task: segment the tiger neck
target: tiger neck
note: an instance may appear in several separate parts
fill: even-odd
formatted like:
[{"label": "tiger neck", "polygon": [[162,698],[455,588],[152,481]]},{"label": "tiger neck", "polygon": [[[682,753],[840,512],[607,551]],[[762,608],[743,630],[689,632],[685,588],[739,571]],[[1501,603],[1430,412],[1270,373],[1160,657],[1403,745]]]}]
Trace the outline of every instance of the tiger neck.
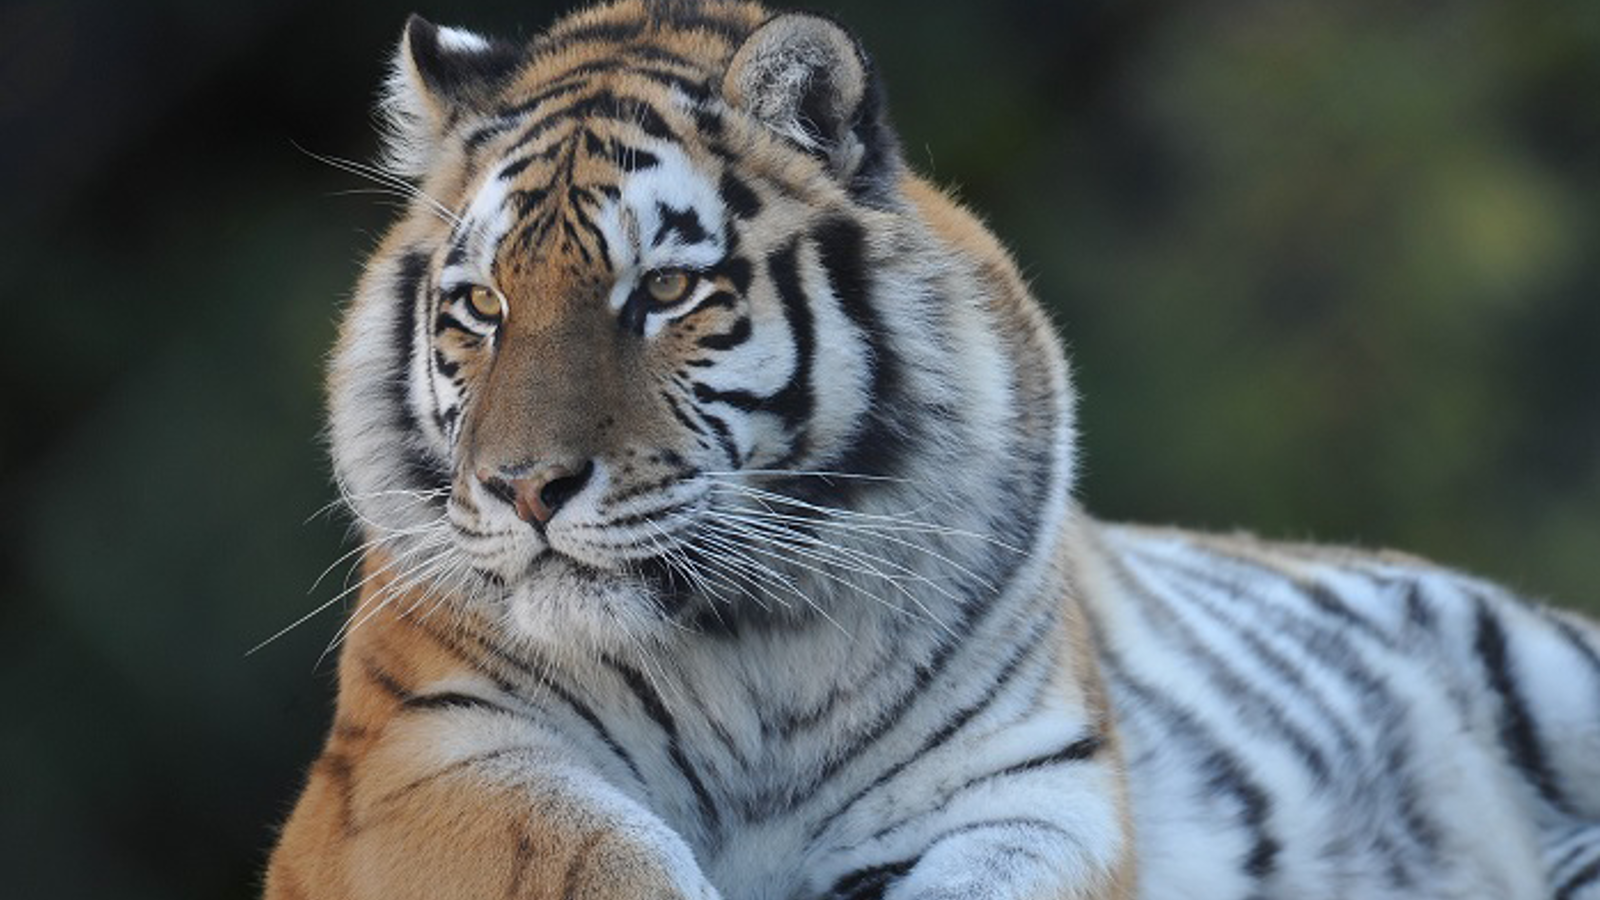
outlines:
[{"label": "tiger neck", "polygon": [[[816,715],[832,695],[864,680],[908,678],[921,663],[982,630],[997,611],[1012,620],[1054,615],[1068,589],[1061,561],[1073,516],[1073,399],[1063,352],[1045,315],[1031,296],[1007,253],[978,221],[942,192],[911,176],[901,185],[913,214],[899,247],[917,247],[910,264],[883,259],[884,281],[921,285],[924,297],[874,297],[893,341],[884,349],[908,369],[895,378],[900,396],[875,398],[879,404],[918,412],[896,423],[901,441],[917,451],[883,477],[861,484],[843,480],[849,498],[837,520],[820,511],[817,538],[843,550],[817,549],[781,574],[802,588],[811,607],[795,616],[757,614],[748,618],[710,605],[696,632],[674,634],[663,656],[741,671],[746,684],[765,684],[763,700],[796,720]],[[753,612],[765,601],[753,596],[739,599]],[[830,507],[826,495],[814,498],[819,510]],[[815,571],[830,562],[837,564],[826,576]],[[797,686],[794,672],[807,673]]]}]

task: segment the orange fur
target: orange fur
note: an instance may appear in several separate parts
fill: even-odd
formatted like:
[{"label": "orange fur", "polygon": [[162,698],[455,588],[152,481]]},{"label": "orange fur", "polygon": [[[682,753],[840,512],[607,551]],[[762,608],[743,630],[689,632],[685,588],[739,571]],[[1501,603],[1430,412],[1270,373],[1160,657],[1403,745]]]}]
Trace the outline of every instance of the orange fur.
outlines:
[{"label": "orange fur", "polygon": [[425,598],[402,592],[380,571],[388,560],[376,556],[367,561],[368,582],[354,617],[369,616],[351,631],[339,658],[339,700],[332,731],[270,861],[265,896],[269,900],[383,900],[504,897],[524,900],[678,896],[653,853],[561,781],[549,749],[502,734],[473,738],[470,723],[407,709],[406,699],[439,686],[481,682],[492,661],[472,658],[472,633],[485,622],[434,620],[416,613]]}]

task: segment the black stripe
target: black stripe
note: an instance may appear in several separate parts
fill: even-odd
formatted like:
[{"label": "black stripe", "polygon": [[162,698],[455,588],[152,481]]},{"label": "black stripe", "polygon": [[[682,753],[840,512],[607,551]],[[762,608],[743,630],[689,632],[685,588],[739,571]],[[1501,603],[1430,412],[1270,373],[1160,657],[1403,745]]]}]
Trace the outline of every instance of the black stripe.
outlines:
[{"label": "black stripe", "polygon": [[[1185,592],[1185,597],[1206,609],[1214,619],[1248,641],[1253,653],[1273,665],[1275,671],[1290,674],[1299,698],[1316,706],[1319,716],[1331,724],[1345,759],[1359,760],[1377,753],[1382,764],[1369,767],[1345,765],[1338,770],[1350,777],[1373,777],[1386,782],[1382,785],[1356,784],[1356,788],[1393,801],[1413,843],[1435,857],[1439,844],[1438,827],[1423,817],[1421,795],[1410,770],[1416,755],[1410,749],[1407,706],[1396,699],[1386,682],[1363,664],[1363,656],[1352,646],[1343,631],[1289,612],[1282,605],[1267,602],[1235,581],[1218,575],[1214,569],[1195,568],[1158,556],[1139,556],[1148,564],[1209,587],[1233,601],[1250,605],[1256,612],[1250,613],[1231,603],[1226,606],[1214,602],[1205,590]],[[1374,736],[1378,746],[1370,749],[1347,729],[1344,720],[1322,700],[1322,691],[1305,683],[1297,669],[1307,668],[1306,661],[1287,665],[1257,633],[1262,631],[1290,643],[1306,660],[1318,662],[1352,687],[1352,695],[1361,706],[1361,733]],[[1374,841],[1392,849],[1387,836],[1380,833]]]},{"label": "black stripe", "polygon": [[398,419],[396,424],[400,431],[408,435],[416,432],[416,421],[411,409],[409,392],[410,374],[414,361],[417,307],[421,294],[421,286],[427,275],[429,257],[421,251],[411,250],[401,255],[394,284],[394,313],[392,339],[392,351],[399,362],[398,370],[392,382],[392,396]]},{"label": "black stripe", "polygon": [[477,332],[471,327],[449,312],[440,311],[435,319],[434,335],[441,335],[452,330],[466,333],[468,335],[477,336]]},{"label": "black stripe", "polygon": [[1407,613],[1407,620],[1413,625],[1426,631],[1432,631],[1436,624],[1436,616],[1423,593],[1420,584],[1414,580],[1408,580],[1405,586],[1404,601]]},{"label": "black stripe", "polygon": [[767,268],[780,297],[794,346],[796,359],[795,369],[785,386],[766,403],[764,408],[781,416],[794,435],[789,458],[802,457],[808,444],[803,425],[813,413],[814,401],[811,377],[815,351],[815,328],[814,317],[800,281],[798,266],[799,241],[794,239],[785,247],[770,254],[767,259]]},{"label": "black stripe", "polygon": [[654,107],[640,98],[616,94],[603,90],[573,105],[574,114],[583,117],[602,118],[637,127],[651,137],[671,141],[675,139],[669,126]]},{"label": "black stripe", "polygon": [[716,351],[727,351],[744,343],[750,338],[752,331],[749,317],[741,316],[729,331],[704,336],[698,339],[697,346],[706,349]]},{"label": "black stripe", "polygon": [[747,413],[762,411],[772,398],[767,398],[742,390],[716,390],[696,381],[692,386],[695,399],[702,403],[721,403]]},{"label": "black stripe", "polygon": [[1591,676],[1596,680],[1596,687],[1600,687],[1600,649],[1590,643],[1579,629],[1569,622],[1558,619],[1553,621],[1557,630],[1573,648],[1588,664]]},{"label": "black stripe", "polygon": [[590,190],[574,186],[569,189],[569,198],[574,201],[569,210],[581,227],[591,235],[608,270],[614,271],[615,265],[610,252],[609,243],[602,229],[595,224],[589,214],[584,209],[582,203],[578,202],[581,198],[592,197]]},{"label": "black stripe", "polygon": [[[697,129],[702,135],[712,139],[720,138],[723,134],[724,124],[721,115],[715,111],[705,106],[696,106],[693,111],[693,115]],[[715,142],[708,145],[709,149],[725,160],[732,160],[732,155],[721,144]]]},{"label": "black stripe", "polygon": [[638,75],[663,86],[680,91],[697,104],[703,103],[711,99],[715,93],[711,86],[704,81],[656,68],[644,67],[635,67],[628,70],[630,74]]},{"label": "black stripe", "polygon": [[705,435],[705,429],[686,415],[674,397],[667,390],[661,390],[660,395],[667,404],[672,415],[687,429],[697,435]]},{"label": "black stripe", "polygon": [[619,48],[620,52],[637,59],[665,63],[687,69],[698,70],[701,64],[657,45],[649,44],[640,44]]},{"label": "black stripe", "polygon": [[[1304,662],[1292,662],[1236,616],[1237,610],[1224,610],[1210,600],[1203,590],[1185,593],[1186,598],[1205,608],[1216,622],[1229,628],[1247,647],[1251,656],[1269,669],[1276,680],[1281,681],[1299,704],[1309,706],[1315,720],[1326,722],[1332,731],[1339,755],[1347,759],[1355,759],[1362,751],[1362,745],[1344,719],[1325,701],[1322,691],[1307,681]],[[1368,694],[1376,685],[1376,678],[1348,662],[1349,650],[1340,640],[1335,642],[1334,653],[1310,649],[1311,654],[1337,670],[1339,674],[1358,688],[1362,697],[1375,696],[1384,708],[1392,706],[1385,694]],[[1155,558],[1144,557],[1146,561],[1192,580],[1199,581],[1226,596],[1245,600],[1259,606],[1258,599],[1245,594],[1238,585],[1209,573],[1180,566]],[[1306,644],[1316,643],[1315,637],[1294,629],[1294,635],[1303,637]],[[1117,567],[1126,571],[1125,565],[1119,563]]]},{"label": "black stripe", "polygon": [[[639,782],[643,784],[643,777],[636,763],[591,708],[570,690],[555,682],[551,674],[554,668],[544,663],[531,651],[524,651],[515,656],[474,631],[463,635],[496,663],[510,668],[529,681],[548,692],[589,726],[605,747],[619,759]],[[415,626],[441,646],[493,681],[508,694],[521,695],[517,685],[507,681],[485,665],[486,661],[470,653],[450,634],[443,633],[430,624],[418,622]]]},{"label": "black stripe", "polygon": [[1387,631],[1353,610],[1339,599],[1336,593],[1321,581],[1306,582],[1289,573],[1268,564],[1214,545],[1206,544],[1195,548],[1227,563],[1260,574],[1287,585],[1308,600],[1311,606],[1338,620],[1341,624],[1350,626],[1383,646],[1392,646],[1393,638]]},{"label": "black stripe", "polygon": [[1053,618],[1035,627],[1031,634],[1017,645],[1010,657],[997,673],[984,693],[977,701],[958,711],[938,730],[928,737],[916,751],[896,762],[870,783],[856,792],[815,825],[810,832],[810,840],[815,840],[860,800],[944,744],[973,718],[991,706],[1011,680],[1021,665],[1041,643],[1045,635],[1050,634]]},{"label": "black stripe", "polygon": [[516,711],[508,707],[485,698],[458,692],[447,691],[429,694],[413,694],[405,698],[402,704],[406,710],[415,710],[477,709],[512,714]]},{"label": "black stripe", "polygon": [[881,900],[887,888],[896,880],[907,874],[914,866],[918,860],[915,858],[896,862],[876,865],[856,870],[839,878],[826,895],[829,900]]},{"label": "black stripe", "polygon": [[641,171],[657,167],[660,163],[659,158],[653,153],[621,142],[614,138],[607,143],[608,159],[625,172]]},{"label": "black stripe", "polygon": [[607,658],[606,662],[622,679],[647,713],[666,734],[669,759],[690,787],[696,798],[702,818],[713,830],[720,829],[721,817],[706,787],[684,753],[679,732],[675,720],[658,695],[639,671],[615,659]]},{"label": "black stripe", "polygon": [[[726,277],[738,294],[743,295],[748,294],[753,274],[753,266],[747,258],[730,255],[712,270],[712,274]],[[727,249],[731,254],[736,244],[736,236],[730,228],[724,233]]]},{"label": "black stripe", "polygon": [[702,409],[696,408],[696,413],[712,431],[719,445],[729,461],[730,465],[736,468],[742,465],[744,461],[740,453],[729,426],[719,417]]},{"label": "black stripe", "polygon": [[981,830],[996,828],[1025,828],[1054,833],[1072,839],[1073,835],[1056,822],[1036,817],[1020,816],[1000,819],[977,821],[953,828],[939,834],[929,844],[930,848],[935,845],[950,838]]},{"label": "black stripe", "polygon": [[[835,774],[874,745],[898,724],[949,664],[957,649],[957,642],[950,640],[941,640],[930,659],[913,668],[911,684],[870,728],[827,760],[822,771],[801,794],[806,795],[812,793]],[[951,632],[966,635],[977,624],[970,621],[972,605],[961,606],[959,620],[952,624]],[[812,716],[817,719],[826,712],[825,708]],[[794,720],[796,729],[803,724],[803,720]],[[982,610],[992,609],[994,605],[985,605]]]},{"label": "black stripe", "polygon": [[548,196],[548,191],[544,189],[514,190],[507,195],[506,203],[511,206],[515,216],[519,219],[527,217],[532,211],[545,202]]},{"label": "black stripe", "polygon": [[423,295],[422,287],[428,274],[429,261],[427,253],[414,249],[402,254],[397,264],[391,344],[399,365],[390,374],[386,389],[393,413],[393,424],[399,435],[399,468],[409,486],[419,488],[444,488],[451,482],[448,466],[423,448],[419,441],[421,431],[410,393],[410,374],[415,361],[418,306]]},{"label": "black stripe", "polygon": [[566,238],[565,245],[570,249],[577,249],[584,265],[592,265],[593,258],[589,251],[584,245],[570,217],[562,217],[562,231]]},{"label": "black stripe", "polygon": [[661,222],[651,240],[652,247],[660,247],[670,235],[676,234],[682,243],[689,245],[699,244],[707,240],[710,236],[703,226],[696,210],[692,208],[680,210],[658,201],[655,208]]},{"label": "black stripe", "polygon": [[730,17],[725,18],[711,15],[709,9],[699,3],[679,5],[665,5],[654,7],[665,14],[661,22],[679,30],[706,32],[722,38],[729,43],[738,44],[750,33],[749,27],[739,19]]},{"label": "black stripe", "polygon": [[507,155],[535,142],[558,126],[568,123],[574,118],[575,112],[585,101],[579,101],[566,107],[553,111],[525,126],[506,150]]},{"label": "black stripe", "polygon": [[[1053,752],[996,771],[973,777],[958,787],[945,793],[935,811],[942,811],[956,798],[976,786],[1026,772],[1070,762],[1080,762],[1093,758],[1105,747],[1105,739],[1102,729],[1096,728],[1093,732]],[[958,833],[988,827],[1026,825],[1059,832],[1063,830],[1060,826],[1043,820],[1018,818],[974,823],[946,833],[935,839],[934,843]],[[883,826],[871,836],[871,840],[879,840],[925,817],[928,813],[920,813],[912,818],[902,820]]]},{"label": "black stripe", "polygon": [[1271,816],[1271,800],[1263,788],[1248,775],[1246,766],[1236,757],[1226,751],[1223,744],[1202,725],[1194,714],[1171,701],[1162,692],[1154,690],[1132,678],[1113,653],[1103,652],[1100,659],[1114,679],[1133,696],[1148,714],[1162,718],[1165,729],[1177,737],[1188,750],[1200,757],[1198,761],[1211,789],[1232,795],[1239,804],[1242,823],[1252,835],[1252,846],[1240,864],[1244,872],[1259,881],[1269,878],[1276,870],[1281,845],[1269,832],[1267,826]]},{"label": "black stripe", "polygon": [[586,86],[586,81],[576,76],[586,75],[586,72],[565,72],[553,79],[550,85],[534,96],[502,108],[496,113],[496,117],[502,119],[516,119],[526,115],[545,102],[574,92]]},{"label": "black stripe", "polygon": [[1476,599],[1476,630],[1474,648],[1483,666],[1490,686],[1500,700],[1499,740],[1510,760],[1536,788],[1541,797],[1556,809],[1569,814],[1574,812],[1558,785],[1537,732],[1536,725],[1520,691],[1502,625],[1483,597]]},{"label": "black stripe", "polygon": [[[1077,843],[1078,837],[1056,822],[1033,816],[1016,816],[1006,818],[978,821],[951,828],[935,836],[927,845],[930,850],[946,840],[986,829],[1021,828],[1052,833],[1065,843]],[[878,841],[913,824],[922,824],[924,820],[922,815],[898,821],[882,828],[868,839]],[[1021,852],[1036,861],[1048,864],[1048,857],[1034,851],[1033,847],[1041,843],[1036,835],[1028,840],[1028,847],[1013,843],[1000,852]]]},{"label": "black stripe", "polygon": [[390,697],[403,703],[411,697],[410,691],[405,687],[390,673],[381,665],[369,657],[363,657],[361,661],[362,670],[368,680]]},{"label": "black stripe", "polygon": [[[871,374],[871,398],[865,421],[850,444],[830,466],[844,472],[878,476],[893,476],[910,451],[916,430],[908,424],[919,412],[903,401],[904,388],[901,362],[890,344],[887,331],[872,301],[872,279],[863,254],[865,231],[855,220],[837,215],[818,225],[812,233],[831,290],[869,348],[866,359]],[[858,479],[840,479],[832,490],[848,503],[852,495],[872,483]]]},{"label": "black stripe", "polygon": [[407,794],[428,786],[434,782],[480,764],[516,754],[536,751],[536,747],[529,745],[513,745],[459,759],[390,791],[380,796],[373,806],[381,806],[389,804]]},{"label": "black stripe", "polygon": [[469,154],[473,153],[490,140],[504,133],[514,127],[514,122],[503,120],[494,120],[475,129],[464,139],[464,147]]},{"label": "black stripe", "polygon": [[1110,557],[1110,568],[1113,578],[1120,588],[1144,609],[1144,615],[1154,631],[1178,645],[1180,651],[1193,660],[1220,695],[1232,698],[1231,706],[1245,722],[1259,731],[1269,731],[1286,743],[1320,785],[1327,785],[1332,777],[1332,765],[1316,741],[1293,722],[1287,709],[1255,684],[1257,680],[1242,675],[1230,666],[1208,642],[1197,634],[1180,609],[1162,600],[1149,584],[1128,568],[1123,558]]},{"label": "black stripe", "polygon": [[597,42],[624,43],[635,39],[643,35],[647,24],[643,19],[623,22],[596,22],[561,30],[551,35],[537,47],[541,55],[551,53],[577,43]]},{"label": "black stripe", "polygon": [[1007,777],[1068,762],[1083,762],[1096,756],[1105,748],[1106,740],[1102,729],[1097,729],[1093,732],[1053,752],[1036,757],[994,772],[968,783],[963,789],[981,781]]},{"label": "black stripe", "polygon": [[1579,890],[1596,883],[1600,881],[1600,857],[1597,857],[1560,885],[1552,900],[1573,900]]},{"label": "black stripe", "polygon": [[734,173],[730,168],[723,172],[719,184],[719,195],[723,202],[736,218],[750,219],[758,215],[762,208],[761,200],[754,190]]},{"label": "black stripe", "polygon": [[1563,875],[1563,870],[1579,864],[1585,855],[1592,852],[1600,854],[1600,843],[1594,844],[1586,842],[1593,837],[1600,837],[1600,833],[1594,834],[1585,831],[1573,839],[1574,846],[1566,850],[1553,862],[1549,861],[1548,851],[1546,857],[1547,863],[1546,868],[1552,879],[1560,879]]},{"label": "black stripe", "polygon": [[513,179],[528,167],[534,160],[534,156],[526,156],[509,162],[501,168],[497,176],[501,180],[508,181]]},{"label": "black stripe", "polygon": [[708,310],[720,309],[733,310],[738,306],[738,298],[734,293],[724,290],[715,290],[696,306],[694,310],[696,314],[702,313]]}]

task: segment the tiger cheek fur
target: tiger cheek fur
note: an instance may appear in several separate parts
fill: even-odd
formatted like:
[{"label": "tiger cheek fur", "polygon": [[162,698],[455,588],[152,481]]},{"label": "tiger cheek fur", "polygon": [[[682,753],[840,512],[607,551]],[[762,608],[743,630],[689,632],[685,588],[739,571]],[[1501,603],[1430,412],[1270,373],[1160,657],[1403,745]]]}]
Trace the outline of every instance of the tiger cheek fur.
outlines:
[{"label": "tiger cheek fur", "polygon": [[329,378],[334,473],[365,538],[360,601],[342,635],[336,721],[269,866],[270,899],[513,897],[627,900],[1110,900],[1114,898],[1600,898],[1600,639],[1592,623],[1527,604],[1496,587],[1405,557],[1099,524],[1073,503],[1074,399],[1060,343],[1006,251],[971,213],[904,167],[870,60],[831,19],[715,0],[625,0],[573,14],[523,46],[409,21],[383,101],[390,128],[381,181],[412,201],[370,260],[344,321]]}]

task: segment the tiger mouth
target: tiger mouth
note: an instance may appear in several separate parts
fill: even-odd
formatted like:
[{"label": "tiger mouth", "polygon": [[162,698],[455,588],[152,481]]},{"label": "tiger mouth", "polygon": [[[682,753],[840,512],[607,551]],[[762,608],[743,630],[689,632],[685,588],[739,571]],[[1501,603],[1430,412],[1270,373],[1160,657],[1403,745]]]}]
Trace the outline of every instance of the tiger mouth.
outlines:
[{"label": "tiger mouth", "polygon": [[668,616],[674,615],[688,605],[695,593],[693,582],[680,566],[674,565],[666,553],[627,560],[612,568],[598,566],[552,548],[546,548],[527,564],[522,573],[525,579],[532,580],[541,572],[556,568],[564,575],[597,585],[630,580],[645,586],[662,614]]}]

